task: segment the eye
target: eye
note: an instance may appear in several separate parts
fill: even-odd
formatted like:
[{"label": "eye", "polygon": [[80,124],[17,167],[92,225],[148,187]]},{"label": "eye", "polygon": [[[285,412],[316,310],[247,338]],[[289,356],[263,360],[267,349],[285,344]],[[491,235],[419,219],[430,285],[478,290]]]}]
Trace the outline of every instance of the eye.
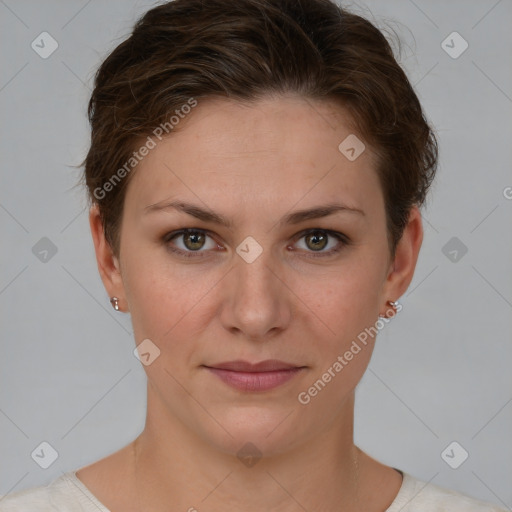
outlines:
[{"label": "eye", "polygon": [[[347,236],[342,233],[318,228],[313,228],[299,235],[298,240],[303,240],[304,238],[307,252],[312,254],[307,254],[306,257],[327,257],[335,254],[342,250],[344,246],[349,245],[349,240]],[[329,250],[324,251],[323,249],[328,246],[331,241],[330,239],[334,239],[337,243],[334,244],[334,247]]]},{"label": "eye", "polygon": [[[207,239],[212,237],[207,232],[201,229],[191,228],[185,228],[178,231],[175,231],[164,236],[163,240],[169,251],[187,258],[201,258],[207,256],[209,251],[216,248],[223,250],[221,246],[212,240],[209,248],[206,243]],[[340,251],[351,242],[348,237],[342,233],[318,228],[314,228],[300,233],[294,240],[305,240],[307,257],[326,257],[331,256]],[[331,238],[337,242],[331,250],[324,251],[331,241]],[[181,239],[181,247],[173,241]]]},{"label": "eye", "polygon": [[[185,257],[202,257],[206,256],[205,251],[201,251],[200,249],[204,248],[206,238],[212,238],[204,231],[199,229],[187,228],[179,231],[170,233],[164,237],[164,241],[171,252],[177,253]],[[179,239],[182,239],[182,248],[175,248],[171,242],[175,239]],[[212,243],[210,247],[206,249],[214,249],[215,247],[219,247],[217,243]]]}]

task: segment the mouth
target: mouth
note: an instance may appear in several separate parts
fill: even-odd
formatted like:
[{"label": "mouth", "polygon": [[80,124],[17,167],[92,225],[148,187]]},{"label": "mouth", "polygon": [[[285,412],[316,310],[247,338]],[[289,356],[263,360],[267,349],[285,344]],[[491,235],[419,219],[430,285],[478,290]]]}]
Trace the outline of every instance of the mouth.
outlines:
[{"label": "mouth", "polygon": [[259,391],[266,391],[282,385],[290,380],[307,367],[300,366],[277,360],[268,360],[257,363],[252,363],[245,361],[237,360],[204,367],[218,377],[226,384],[238,390],[254,392]]}]

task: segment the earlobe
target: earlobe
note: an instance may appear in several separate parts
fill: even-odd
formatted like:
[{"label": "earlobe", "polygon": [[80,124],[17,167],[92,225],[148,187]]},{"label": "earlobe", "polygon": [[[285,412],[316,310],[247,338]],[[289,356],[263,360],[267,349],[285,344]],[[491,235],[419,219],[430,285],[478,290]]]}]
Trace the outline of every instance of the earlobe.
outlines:
[{"label": "earlobe", "polygon": [[112,249],[105,237],[101,218],[98,207],[95,203],[91,208],[89,214],[89,220],[92,238],[94,245],[98,269],[101,279],[108,294],[109,298],[116,297],[118,308],[115,310],[121,310],[121,305],[125,302],[124,297],[124,289],[119,262]]}]

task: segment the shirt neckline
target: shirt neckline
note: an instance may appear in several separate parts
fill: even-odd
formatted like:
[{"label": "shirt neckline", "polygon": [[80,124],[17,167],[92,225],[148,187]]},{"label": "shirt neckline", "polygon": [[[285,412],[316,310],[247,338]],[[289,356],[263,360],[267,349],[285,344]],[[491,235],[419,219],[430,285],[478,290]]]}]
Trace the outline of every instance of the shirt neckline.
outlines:
[{"label": "shirt neckline", "polygon": [[76,474],[77,470],[65,474],[62,478],[65,478],[69,483],[69,484],[74,486],[80,491],[79,498],[82,505],[87,508],[90,504],[92,502],[99,511],[104,512],[111,512],[92,492],[78,477]]},{"label": "shirt neckline", "polygon": [[405,506],[414,498],[413,492],[416,486],[419,481],[415,478],[409,474],[402,471],[396,468],[392,468],[398,471],[402,476],[402,483],[397,494],[392,502],[385,512],[398,512],[403,511]]},{"label": "shirt neckline", "polygon": [[[411,490],[413,489],[416,480],[410,475],[396,468],[393,468],[402,475],[402,482],[398,492],[390,506],[383,512],[397,512],[403,508],[411,499]],[[75,473],[79,470],[69,472],[62,476],[62,478],[67,480],[70,484],[75,486],[80,492],[80,501],[85,506],[92,502],[101,512],[111,512],[90,490],[78,477]]]}]

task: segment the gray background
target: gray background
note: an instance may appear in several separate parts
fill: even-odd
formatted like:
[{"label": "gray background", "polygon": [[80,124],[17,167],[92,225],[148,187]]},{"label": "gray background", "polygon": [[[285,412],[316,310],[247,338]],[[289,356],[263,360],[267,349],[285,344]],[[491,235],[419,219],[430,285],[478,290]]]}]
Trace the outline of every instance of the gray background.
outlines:
[{"label": "gray background", "polygon": [[[355,429],[356,442],[372,456],[417,477],[504,506],[512,507],[512,342],[512,199],[511,147],[512,81],[512,0],[378,1],[343,4],[383,27],[388,19],[405,43],[401,60],[439,137],[441,152],[439,173],[424,215],[425,237],[414,280],[401,300],[404,309],[381,333],[369,370],[359,385]],[[145,416],[145,374],[132,352],[134,345],[129,316],[113,312],[97,272],[82,189],[73,188],[80,171],[75,168],[85,156],[89,135],[85,112],[93,74],[101,59],[128,34],[134,20],[155,2],[131,1],[28,1],[0,0],[1,75],[0,80],[1,131],[0,146],[2,181],[0,192],[0,221],[2,232],[0,287],[1,324],[0,447],[0,494],[48,483],[57,476],[107,455],[131,441],[142,430]],[[47,469],[40,468],[30,454],[44,440],[56,449],[60,457]],[[30,46],[42,31],[48,31],[60,46],[51,56],[43,60]],[[454,470],[441,457],[442,451],[455,440],[470,454],[467,460]],[[455,30],[470,44],[456,60],[447,54],[440,43]],[[58,248],[42,262],[32,249],[45,236]],[[460,448],[455,449],[452,461],[461,456]]]}]

